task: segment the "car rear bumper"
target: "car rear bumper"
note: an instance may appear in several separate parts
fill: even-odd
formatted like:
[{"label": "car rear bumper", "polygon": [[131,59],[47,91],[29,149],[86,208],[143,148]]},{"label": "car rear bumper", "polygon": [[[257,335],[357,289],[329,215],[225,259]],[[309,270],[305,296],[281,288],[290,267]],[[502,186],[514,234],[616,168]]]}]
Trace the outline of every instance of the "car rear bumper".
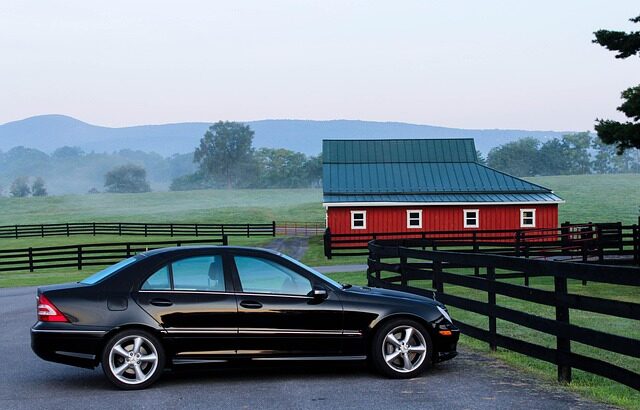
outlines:
[{"label": "car rear bumper", "polygon": [[91,329],[73,329],[57,327],[50,327],[46,323],[38,322],[31,329],[31,346],[34,353],[44,360],[81,367],[90,368],[94,368],[99,364],[100,358],[100,351],[107,331]]}]

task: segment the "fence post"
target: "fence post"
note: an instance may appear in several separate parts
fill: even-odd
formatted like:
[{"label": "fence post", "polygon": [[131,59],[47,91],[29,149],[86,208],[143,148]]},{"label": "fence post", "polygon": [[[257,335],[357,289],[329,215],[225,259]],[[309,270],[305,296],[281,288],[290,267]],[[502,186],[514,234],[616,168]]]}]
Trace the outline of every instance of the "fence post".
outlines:
[{"label": "fence post", "polygon": [[227,246],[228,244],[228,235],[223,235],[222,238],[222,242],[223,246]]},{"label": "fence post", "polygon": [[[528,242],[526,241],[525,234],[526,236],[525,231],[521,231],[520,239],[522,244],[523,244],[523,251],[525,259],[528,259],[530,251]],[[529,285],[529,274],[526,270],[523,272],[524,276],[524,285],[528,287]]]},{"label": "fence post", "polygon": [[194,225],[195,231],[195,236],[198,237],[199,237],[199,226],[197,223]]},{"label": "fence post", "polygon": [[148,226],[145,222],[144,227],[144,236],[147,237],[148,235]]},{"label": "fence post", "polygon": [[562,250],[561,251],[562,255],[568,255],[569,253],[569,249],[568,249],[570,242],[570,225],[568,221],[561,224],[560,235],[560,241]]},{"label": "fence post", "polygon": [[433,265],[432,286],[432,288],[436,290],[439,293],[443,293],[443,285],[442,280],[440,276],[440,274],[442,271],[442,262],[440,261],[434,261],[436,260],[432,261]]},{"label": "fence post", "polygon": [[126,254],[127,258],[131,257],[131,245],[132,244],[128,243],[126,245]]},{"label": "fence post", "polygon": [[401,256],[400,259],[400,272],[399,272],[401,276],[401,285],[403,286],[407,286],[407,280],[405,268],[406,268],[407,261],[407,257],[405,256]]},{"label": "fence post", "polygon": [[596,226],[596,239],[598,254],[598,258],[599,262],[603,262],[604,260],[604,238],[602,237],[603,231],[602,226],[598,224]]},{"label": "fence post", "polygon": [[325,232],[323,236],[324,250],[325,257],[330,260],[331,259],[332,259],[331,236],[331,232],[329,228],[326,228]]},{"label": "fence post", "polygon": [[276,235],[276,222],[274,221],[272,221],[272,236],[275,237]]},{"label": "fence post", "polygon": [[[479,251],[479,247],[477,243],[477,231],[473,231],[472,235],[473,243],[473,249],[474,253],[478,253]],[[480,268],[477,264],[475,267],[474,265],[474,276],[479,276],[480,272]]]},{"label": "fence post", "polygon": [[82,246],[77,246],[77,264],[78,270],[82,270]]},{"label": "fence post", "polygon": [[29,265],[29,270],[30,272],[34,272],[33,259],[33,250],[31,246],[28,251]]},{"label": "fence post", "polygon": [[174,236],[174,232],[173,223],[171,223],[170,226],[170,237],[173,237]]},{"label": "fence post", "polygon": [[122,236],[122,223],[118,223],[118,236]]},{"label": "fence post", "polygon": [[496,337],[497,333],[496,324],[495,308],[496,304],[495,281],[495,267],[491,266],[487,266],[487,274],[486,278],[488,282],[488,293],[489,315],[489,328],[490,338],[489,342],[490,350],[494,352],[497,350],[497,346]]},{"label": "fence post", "polygon": [[520,257],[521,239],[522,231],[518,230],[517,232],[516,230],[515,245],[515,249],[514,249],[516,258],[517,257]]},{"label": "fence post", "polygon": [[[568,293],[567,278],[554,273],[555,308],[556,321],[561,325],[566,325],[570,324],[569,309],[566,302],[566,298]],[[571,347],[570,338],[566,337],[556,336],[557,341],[556,354],[556,360],[558,368],[558,381],[567,383],[571,382],[572,376],[572,372],[570,364],[570,359]]]},{"label": "fence post", "polygon": [[633,248],[634,252],[634,261],[636,264],[640,264],[640,226],[634,224],[632,227]]}]

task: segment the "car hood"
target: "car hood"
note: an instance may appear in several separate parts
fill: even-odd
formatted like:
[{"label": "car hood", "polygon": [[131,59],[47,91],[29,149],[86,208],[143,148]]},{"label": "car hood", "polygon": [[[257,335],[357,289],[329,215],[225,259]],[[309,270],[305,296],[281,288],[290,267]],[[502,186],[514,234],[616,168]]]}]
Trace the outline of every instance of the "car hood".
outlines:
[{"label": "car hood", "polygon": [[376,288],[364,286],[351,286],[342,290],[345,292],[353,294],[358,294],[376,297],[407,300],[425,304],[430,304],[436,306],[444,306],[443,304],[431,298],[410,293],[380,288]]}]

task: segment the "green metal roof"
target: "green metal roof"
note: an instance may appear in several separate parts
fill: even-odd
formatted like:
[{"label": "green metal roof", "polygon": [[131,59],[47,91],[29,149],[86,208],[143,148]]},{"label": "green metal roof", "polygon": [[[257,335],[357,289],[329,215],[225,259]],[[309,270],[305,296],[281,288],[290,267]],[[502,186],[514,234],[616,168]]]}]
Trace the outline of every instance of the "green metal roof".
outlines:
[{"label": "green metal roof", "polygon": [[449,162],[473,162],[477,161],[476,151],[473,139],[400,139],[396,140],[323,140],[323,163],[400,163]]},{"label": "green metal roof", "polygon": [[493,169],[477,163],[475,146],[472,139],[423,140],[323,140],[323,187],[325,203],[346,202],[557,202],[562,201],[551,190]]},{"label": "green metal roof", "polygon": [[466,193],[464,194],[428,194],[408,195],[404,194],[378,195],[324,195],[324,202],[329,203],[379,202],[431,203],[519,203],[560,202],[563,200],[552,193],[497,194],[493,193],[486,194]]}]

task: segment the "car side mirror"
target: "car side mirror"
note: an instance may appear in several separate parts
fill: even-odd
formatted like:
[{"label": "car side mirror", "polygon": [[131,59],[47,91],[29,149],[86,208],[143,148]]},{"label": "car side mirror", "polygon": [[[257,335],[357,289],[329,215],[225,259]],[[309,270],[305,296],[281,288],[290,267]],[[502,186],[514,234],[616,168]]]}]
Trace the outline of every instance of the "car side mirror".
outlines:
[{"label": "car side mirror", "polygon": [[327,290],[321,287],[314,287],[312,291],[312,295],[314,299],[320,300],[324,300],[328,297],[328,293]]}]

